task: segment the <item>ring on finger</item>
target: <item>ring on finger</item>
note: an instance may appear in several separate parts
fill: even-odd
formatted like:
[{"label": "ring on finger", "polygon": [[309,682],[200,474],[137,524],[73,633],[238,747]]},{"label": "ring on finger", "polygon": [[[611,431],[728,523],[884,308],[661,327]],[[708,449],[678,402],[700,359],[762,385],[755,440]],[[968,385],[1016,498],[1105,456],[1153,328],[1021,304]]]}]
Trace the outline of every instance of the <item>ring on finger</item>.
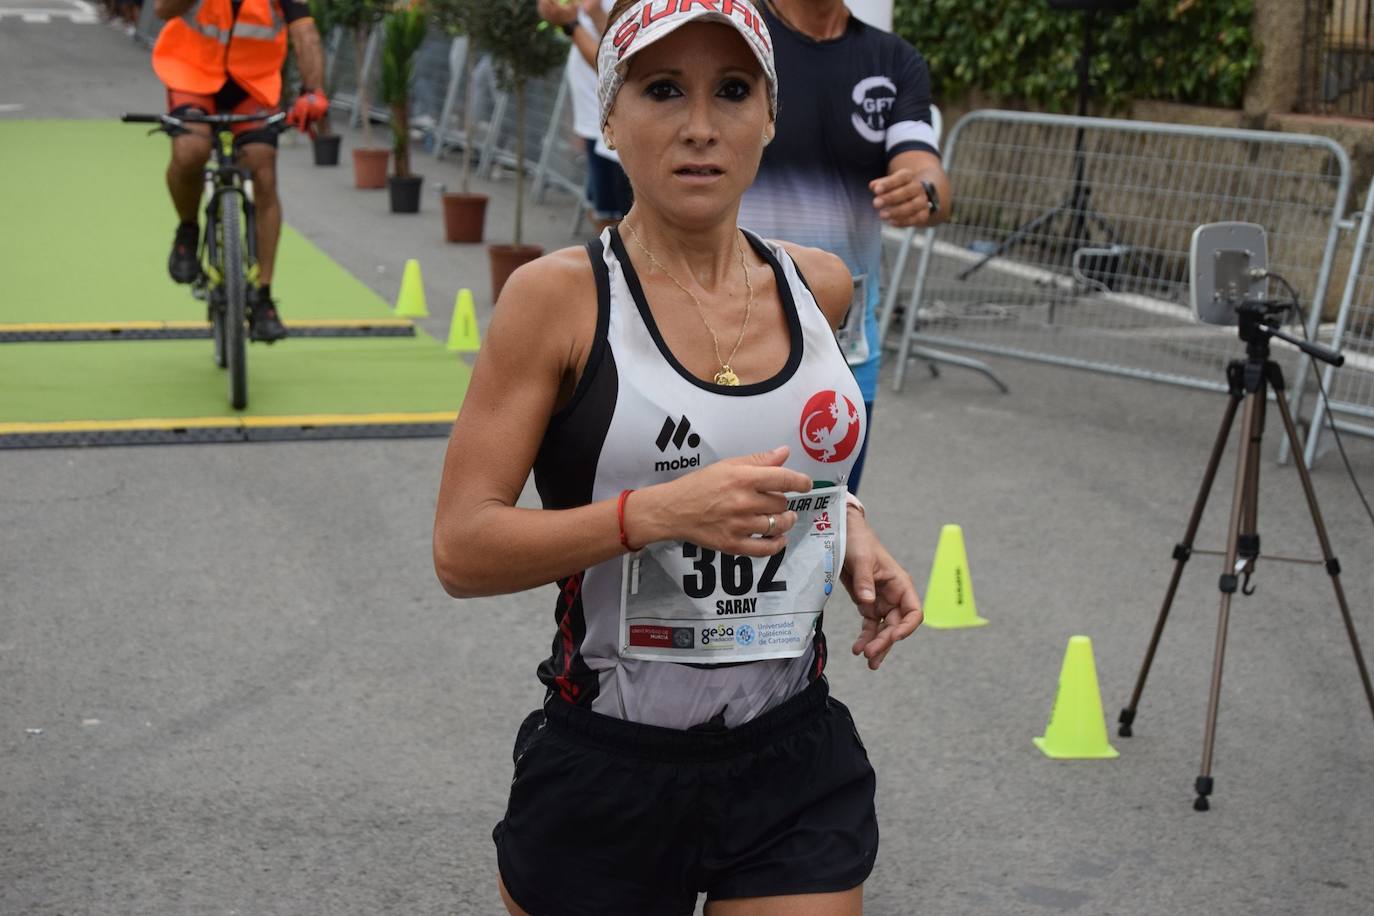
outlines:
[{"label": "ring on finger", "polygon": [[771,538],[776,530],[776,517],[770,514],[768,517],[768,524],[766,529],[762,536],[764,538]]}]

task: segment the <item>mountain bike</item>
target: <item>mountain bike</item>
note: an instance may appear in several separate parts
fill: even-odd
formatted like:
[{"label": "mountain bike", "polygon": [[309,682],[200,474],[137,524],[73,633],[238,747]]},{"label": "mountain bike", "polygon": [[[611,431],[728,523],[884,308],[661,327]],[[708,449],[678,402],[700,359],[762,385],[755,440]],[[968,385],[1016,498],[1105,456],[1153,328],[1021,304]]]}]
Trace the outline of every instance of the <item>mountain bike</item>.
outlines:
[{"label": "mountain bike", "polygon": [[269,115],[213,115],[190,112],[177,116],[166,114],[124,114],[120,120],[130,123],[159,123],[158,132],[167,132],[196,122],[210,125],[214,135],[212,143],[213,160],[205,168],[206,197],[204,234],[199,248],[200,274],[192,284],[193,295],[207,303],[208,320],[212,328],[215,364],[228,370],[229,400],[233,409],[243,409],[247,403],[246,327],[248,287],[259,279],[252,182],[249,172],[236,165],[233,125],[260,121],[265,129],[278,129],[287,117],[285,111]]}]

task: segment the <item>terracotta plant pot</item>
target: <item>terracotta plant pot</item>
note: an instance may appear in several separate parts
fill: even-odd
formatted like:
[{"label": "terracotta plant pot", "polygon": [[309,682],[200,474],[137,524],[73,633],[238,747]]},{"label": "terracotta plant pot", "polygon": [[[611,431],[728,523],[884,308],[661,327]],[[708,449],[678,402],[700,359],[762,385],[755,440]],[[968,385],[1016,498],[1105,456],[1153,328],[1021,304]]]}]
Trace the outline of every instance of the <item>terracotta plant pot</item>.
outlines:
[{"label": "terracotta plant pot", "polygon": [[481,194],[466,194],[451,192],[442,194],[445,240],[451,243],[471,243],[482,242],[485,213],[488,197]]},{"label": "terracotta plant pot", "polygon": [[341,135],[334,134],[314,136],[312,143],[313,147],[314,164],[318,166],[338,166],[341,139]]},{"label": "terracotta plant pot", "polygon": [[388,163],[390,152],[387,148],[365,148],[352,150],[355,175],[355,187],[361,189],[379,189],[387,186]]},{"label": "terracotta plant pot", "polygon": [[388,180],[390,199],[390,208],[392,213],[418,213],[420,209],[421,188],[424,176],[410,176],[406,177],[392,176]]},{"label": "terracotta plant pot", "polygon": [[541,246],[525,245],[492,244],[488,246],[490,265],[493,302],[497,299],[505,283],[511,274],[520,266],[539,257],[544,253]]}]

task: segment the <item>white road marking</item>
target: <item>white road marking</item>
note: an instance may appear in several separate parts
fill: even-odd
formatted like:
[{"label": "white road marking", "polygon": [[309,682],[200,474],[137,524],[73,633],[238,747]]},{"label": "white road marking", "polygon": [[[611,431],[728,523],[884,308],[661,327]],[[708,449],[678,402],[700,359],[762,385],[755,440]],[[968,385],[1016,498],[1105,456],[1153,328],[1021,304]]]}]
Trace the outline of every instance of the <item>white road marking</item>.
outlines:
[{"label": "white road marking", "polygon": [[49,24],[56,20],[64,20],[74,24],[95,24],[100,20],[95,6],[85,0],[60,0],[62,6],[50,7],[11,7],[0,5],[0,19],[17,18],[24,23],[37,24]]}]

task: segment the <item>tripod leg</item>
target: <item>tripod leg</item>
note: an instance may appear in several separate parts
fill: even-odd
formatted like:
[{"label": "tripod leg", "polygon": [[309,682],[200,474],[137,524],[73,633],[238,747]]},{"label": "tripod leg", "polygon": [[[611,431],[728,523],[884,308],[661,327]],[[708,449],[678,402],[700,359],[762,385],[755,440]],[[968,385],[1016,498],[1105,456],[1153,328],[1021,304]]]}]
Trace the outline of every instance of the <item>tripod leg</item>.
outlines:
[{"label": "tripod leg", "polygon": [[1182,541],[1175,546],[1173,555],[1175,565],[1130,702],[1120,712],[1118,734],[1123,737],[1132,736],[1132,726],[1150,668],[1179,584],[1183,570],[1191,555],[1193,543],[1199,525],[1242,397],[1233,391],[1229,398],[1224,416]]},{"label": "tripod leg", "polygon": [[[1341,566],[1333,553],[1306,463],[1300,458],[1293,463],[1298,471],[1325,562],[1327,572],[1330,576],[1368,702],[1374,715],[1374,691],[1353,624],[1352,618],[1339,576]],[[1271,372],[1273,384],[1277,394],[1277,403],[1293,453],[1299,456],[1303,455],[1303,446],[1285,399],[1281,371],[1277,363],[1269,363],[1266,369]]]},{"label": "tripod leg", "polygon": [[1022,241],[1037,234],[1040,228],[1065,212],[1070,202],[1066,202],[1048,211],[1021,227],[1000,243],[977,262],[955,276],[961,281],[966,280],[993,259],[1001,255]]},{"label": "tripod leg", "polygon": [[1254,591],[1249,585],[1249,579],[1260,553],[1260,538],[1258,532],[1258,500],[1262,455],[1261,448],[1267,412],[1267,397],[1256,402],[1254,426],[1245,445],[1251,452],[1247,464],[1246,492],[1250,497],[1246,501],[1241,521],[1237,543],[1237,561],[1243,561],[1242,569],[1246,579],[1241,586],[1242,593],[1249,596]]},{"label": "tripod leg", "polygon": [[1195,811],[1209,810],[1209,797],[1213,787],[1211,772],[1215,733],[1231,599],[1237,588],[1236,564],[1241,525],[1256,494],[1248,491],[1252,476],[1249,465],[1259,456],[1258,439],[1259,406],[1267,395],[1262,379],[1256,391],[1246,392],[1242,424],[1242,446],[1239,451],[1235,488],[1227,538],[1224,569],[1219,581],[1221,593],[1216,643],[1205,731],[1201,772],[1195,784],[1198,795],[1194,803]]}]

